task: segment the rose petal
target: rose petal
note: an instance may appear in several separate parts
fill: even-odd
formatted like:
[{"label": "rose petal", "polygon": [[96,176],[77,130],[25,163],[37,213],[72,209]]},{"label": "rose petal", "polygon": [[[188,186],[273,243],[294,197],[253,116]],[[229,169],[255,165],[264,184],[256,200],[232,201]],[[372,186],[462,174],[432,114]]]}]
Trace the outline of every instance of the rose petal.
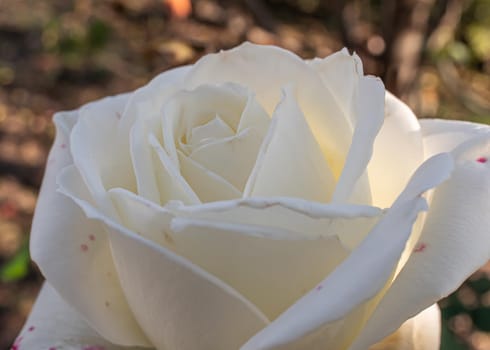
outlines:
[{"label": "rose petal", "polygon": [[155,168],[156,166],[153,161],[154,152],[152,147],[149,142],[148,137],[150,131],[144,119],[139,119],[134,124],[130,132],[130,148],[131,158],[135,175],[137,187],[137,194],[156,203],[161,203],[163,195],[160,191]]},{"label": "rose petal", "polygon": [[[248,96],[247,90],[235,84],[228,83],[217,86],[213,85],[201,85],[190,91],[184,90],[177,93],[167,102],[163,108],[163,118],[162,122],[163,144],[170,157],[176,162],[178,162],[177,150],[186,151],[186,149],[180,149],[180,143],[189,144],[189,140],[193,129],[208,123],[218,115],[231,129],[235,130],[238,126],[241,115],[246,105]],[[192,151],[190,144],[188,148]]]},{"label": "rose petal", "polygon": [[237,129],[237,133],[241,133],[243,131],[247,129],[252,128],[259,134],[261,139],[263,139],[267,133],[270,123],[270,118],[266,112],[259,103],[254,95],[250,91],[249,93],[247,103],[245,107],[241,116],[239,124]]},{"label": "rose petal", "polygon": [[[121,285],[132,311],[142,329],[156,348],[187,349],[227,349],[236,348],[257,331],[265,326],[268,322],[267,318],[252,304],[238,293],[215,277],[183,258],[177,255],[163,245],[158,245],[145,238],[130,231],[94,207],[87,201],[64,189],[69,196],[81,207],[89,218],[102,222],[109,233],[112,251]],[[147,206],[156,206],[153,202],[147,201]],[[208,321],[213,314],[213,322]]]},{"label": "rose petal", "polygon": [[372,156],[375,139],[383,123],[384,115],[384,99],[385,91],[384,86],[381,80],[369,76],[358,79],[358,86],[353,97],[354,110],[351,112],[356,115],[354,135],[352,137],[352,143],[348,153],[344,168],[338,181],[332,199],[335,202],[341,202],[348,201],[365,204],[371,204],[371,194],[369,188],[369,183],[365,188],[359,181],[360,177],[365,174],[366,168]]},{"label": "rose petal", "polygon": [[113,209],[105,196],[107,189],[114,187],[122,187],[136,191],[136,183],[129,154],[129,149],[124,149],[120,139],[115,131],[118,127],[119,121],[118,117],[125,107],[128,95],[122,95],[114,97],[109,97],[94,103],[88,104],[80,109],[78,121],[74,126],[70,136],[70,145],[74,163],[80,171],[88,189],[100,207],[104,209],[108,215],[114,215]]},{"label": "rose petal", "polygon": [[281,98],[281,89],[285,86],[292,83],[299,88],[295,92],[295,97],[323,153],[328,160],[335,177],[339,177],[349,146],[352,133],[349,122],[338,105],[336,100],[324,85],[318,73],[301,59],[290,52],[273,46],[264,46],[245,43],[234,49],[204,56],[193,67],[187,76],[184,85],[193,88],[202,84],[233,82],[249,88],[254,92],[259,102],[270,116]]},{"label": "rose petal", "polygon": [[[275,317],[333,270],[349,252],[337,238],[345,233],[357,232],[361,238],[377,218],[356,217],[352,211],[347,213],[340,207],[320,213],[325,216],[310,217],[293,206],[286,207],[288,201],[273,203],[269,201],[264,209],[258,201],[252,202],[243,200],[208,204],[207,211],[204,205],[192,207],[182,207],[172,204],[163,209],[124,190],[112,190],[111,194],[125,226],[197,264],[235,289],[256,305],[271,319]],[[273,226],[279,222],[291,228],[299,227],[300,231],[296,232]],[[320,211],[311,210],[311,215],[319,215]],[[307,230],[314,227],[312,233]]]},{"label": "rose petal", "polygon": [[48,349],[52,350],[71,349],[114,350],[142,350],[146,348],[118,346],[110,343],[105,339],[101,337],[92,329],[89,326],[74,309],[70,307],[48,283],[45,283],[40,292],[29,317],[14,344],[16,349],[29,350]]},{"label": "rose petal", "polygon": [[257,161],[244,190],[244,197],[265,196],[281,196],[296,197],[321,202],[328,202],[334,188],[334,178],[325,158],[293,96],[291,88],[286,88],[282,100],[274,113],[273,120],[268,134],[264,139]]},{"label": "rose petal", "polygon": [[180,170],[182,175],[193,189],[196,189],[194,191],[202,202],[206,202],[231,199],[241,197],[241,191],[238,189],[225,179],[206,168],[191,158],[185,156],[182,152],[178,152],[180,165]]},{"label": "rose petal", "polygon": [[477,136],[490,133],[490,126],[481,124],[461,121],[457,121],[436,119],[421,119],[420,122],[422,128],[425,156],[428,157],[434,154],[453,150],[457,146],[470,139]]},{"label": "rose petal", "polygon": [[124,219],[132,218],[133,222],[140,222],[133,227],[156,243],[164,245],[168,243],[161,231],[166,228],[170,230],[169,221],[165,224],[159,218],[157,224],[153,224],[153,218],[169,215],[168,221],[173,217],[201,220],[222,224],[254,225],[275,234],[270,238],[281,239],[297,239],[301,237],[305,239],[316,240],[321,238],[338,237],[346,248],[354,249],[379,219],[382,212],[377,208],[365,206],[321,204],[293,198],[255,198],[206,203],[194,206],[185,206],[175,203],[170,203],[165,207],[157,206],[127,191],[120,189],[110,190],[111,197],[119,211]]},{"label": "rose petal", "polygon": [[169,251],[131,234],[112,230],[111,241],[114,256],[123,288],[136,317],[155,347],[165,349],[230,349],[237,348],[251,336],[267,324],[267,319],[250,303],[236,292],[208,273]]},{"label": "rose petal", "polygon": [[[32,258],[38,265],[43,274],[71,305],[84,315],[94,329],[115,343],[127,345],[149,345],[133,318],[119,285],[104,231],[98,223],[87,220],[85,215],[73,201],[56,191],[56,175],[65,167],[72,163],[67,136],[71,126],[78,117],[78,112],[58,113],[54,119],[57,126],[57,136],[51,151],[32,226],[30,246]],[[111,308],[104,307],[106,302],[110,302]],[[78,183],[83,186],[82,180],[78,176]]]},{"label": "rose petal", "polygon": [[375,140],[373,156],[368,166],[368,173],[370,181],[373,205],[381,207],[389,207],[402,190],[415,170],[422,162],[424,158],[424,153],[419,123],[410,108],[387,91],[385,103],[385,119],[382,127]]},{"label": "rose petal", "polygon": [[[430,178],[435,167],[429,165],[420,169],[408,185],[408,189],[394,204],[363,241],[341,265],[314,289],[296,303],[243,346],[241,350],[276,349],[319,348],[327,344],[333,349],[348,347],[363,326],[367,316],[377,300],[377,295],[389,284],[411,231],[414,222],[419,212],[427,208],[425,200],[419,196],[426,189],[427,183],[419,180]],[[438,165],[441,159],[451,162],[448,155],[441,155],[427,162]],[[431,185],[435,185],[443,176],[437,176]],[[356,279],[352,278],[352,271],[356,272]],[[388,245],[391,249],[379,249]],[[446,172],[444,167],[440,173]],[[371,254],[374,250],[378,254]],[[408,198],[409,193],[412,197]]]},{"label": "rose petal", "polygon": [[488,212],[490,205],[490,163],[481,163],[476,160],[480,157],[490,157],[490,137],[484,135],[460,145],[454,152],[457,166],[450,179],[435,190],[425,225],[419,241],[420,247],[412,255],[380,303],[353,349],[365,349],[365,344],[370,344],[384,337],[398,327],[407,318],[412,316],[453,291],[474,271],[490,259],[490,237],[488,230],[490,223]]},{"label": "rose petal", "polygon": [[154,163],[156,172],[157,183],[160,190],[160,203],[165,203],[171,200],[181,200],[186,203],[200,203],[200,199],[179,171],[178,166],[170,157],[153,134],[148,135],[148,141],[155,152],[156,158]]},{"label": "rose petal", "polygon": [[320,75],[324,84],[332,94],[348,120],[349,120],[353,129],[357,122],[357,116],[353,109],[354,96],[358,85],[359,79],[363,78],[363,70],[362,63],[359,57],[355,52],[351,56],[347,49],[343,49],[328,56],[322,59],[317,58],[308,62]]},{"label": "rose petal", "polygon": [[234,186],[240,191],[243,191],[245,185],[255,163],[262,140],[261,135],[251,128],[249,128],[234,136],[208,143],[192,151],[189,158],[197,162],[205,168],[222,177]]},{"label": "rose petal", "polygon": [[416,316],[408,320],[394,333],[381,342],[369,347],[369,350],[399,350],[403,349],[430,350],[439,349],[441,336],[441,316],[439,307],[435,304]]},{"label": "rose petal", "polygon": [[215,118],[205,124],[197,126],[191,129],[190,135],[188,139],[188,144],[192,150],[202,145],[207,144],[208,140],[213,140],[230,137],[234,136],[235,133],[225,121],[217,114]]},{"label": "rose petal", "polygon": [[[173,240],[176,252],[201,267],[232,287],[253,303],[270,319],[274,319],[289,306],[313,287],[328,274],[348,255],[349,251],[343,247],[339,239],[334,236],[314,239],[308,239],[307,235],[286,239],[281,239],[279,230],[273,230],[254,225],[236,224],[229,224],[203,220],[175,218],[172,223]],[[289,233],[290,238],[295,233]]]},{"label": "rose petal", "polygon": [[[347,347],[349,340],[361,326],[364,311],[359,310],[379,292],[387,282],[395,267],[417,214],[421,210],[425,208],[423,199],[416,198],[390,210],[355,251],[324,280],[314,289],[287,310],[266,328],[251,339],[242,349],[287,349],[304,348],[310,346],[328,345],[335,349]],[[353,319],[347,316],[354,313],[358,316]],[[390,249],[379,249],[385,245],[389,245]],[[357,278],[351,278],[354,270]],[[397,234],[393,234],[393,230],[397,230]],[[343,320],[342,324],[335,321]],[[379,252],[373,255],[373,251]]]},{"label": "rose petal", "polygon": [[[152,206],[127,193],[113,190],[112,195],[124,221],[125,226],[186,258],[229,285],[257,306],[269,319],[273,319],[335,268],[349,253],[331,229],[339,226],[334,225],[326,226],[322,235],[314,236],[308,233],[291,232],[285,229],[259,225],[227,222],[225,212],[219,213],[222,220],[200,219],[181,211],[177,207],[163,208]],[[297,219],[302,220],[300,214],[296,213]],[[290,214],[289,222],[294,221]]]},{"label": "rose petal", "polygon": [[137,120],[143,118],[147,120],[158,118],[161,112],[162,107],[167,103],[169,97],[173,95],[176,91],[180,90],[181,83],[186,74],[191,70],[192,66],[183,66],[166,71],[157,76],[144,86],[136,90],[130,95],[125,108],[121,116],[121,120],[117,129],[119,134],[122,139],[127,139],[131,128]]}]

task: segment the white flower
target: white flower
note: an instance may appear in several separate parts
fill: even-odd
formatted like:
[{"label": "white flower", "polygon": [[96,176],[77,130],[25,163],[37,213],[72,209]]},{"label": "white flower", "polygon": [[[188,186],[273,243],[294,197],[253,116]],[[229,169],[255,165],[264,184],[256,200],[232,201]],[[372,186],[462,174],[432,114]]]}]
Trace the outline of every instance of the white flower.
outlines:
[{"label": "white flower", "polygon": [[[326,58],[306,62],[279,48],[244,44],[236,49],[206,56],[194,65],[167,71],[136,92],[96,101],[75,111],[56,114],[57,135],[50,157],[32,228],[31,253],[47,280],[31,316],[17,341],[20,349],[115,349],[147,347],[162,350],[352,349],[436,349],[439,341],[439,319],[436,305],[420,313],[459,286],[466,277],[490,258],[490,128],[469,123],[429,120],[419,123],[407,106],[385,91],[381,80],[363,75],[360,59],[344,50]],[[376,345],[399,328],[398,332]]]}]

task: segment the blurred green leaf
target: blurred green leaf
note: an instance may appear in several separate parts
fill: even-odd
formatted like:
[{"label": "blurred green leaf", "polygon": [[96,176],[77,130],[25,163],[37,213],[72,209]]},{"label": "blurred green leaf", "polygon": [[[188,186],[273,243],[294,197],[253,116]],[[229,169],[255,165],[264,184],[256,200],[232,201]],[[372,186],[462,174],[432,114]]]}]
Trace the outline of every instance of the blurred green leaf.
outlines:
[{"label": "blurred green leaf", "polygon": [[99,49],[105,46],[109,39],[110,35],[110,28],[103,22],[99,20],[95,20],[90,26],[87,35],[87,42],[88,48],[92,50]]},{"label": "blurred green leaf", "polygon": [[467,27],[465,35],[471,47],[477,58],[481,60],[486,60],[490,59],[490,39],[489,41],[490,33],[490,25],[472,24]]},{"label": "blurred green leaf", "polygon": [[29,270],[30,259],[29,252],[28,244],[22,245],[22,247],[11,260],[4,264],[0,270],[0,280],[3,282],[11,282],[16,281],[25,277]]},{"label": "blurred green leaf", "polygon": [[447,49],[448,51],[449,56],[455,61],[461,64],[467,64],[471,62],[472,58],[471,52],[467,46],[464,43],[457,41],[450,43]]},{"label": "blurred green leaf", "polygon": [[447,321],[443,321],[442,326],[441,343],[440,350],[468,350],[465,346],[458,342],[453,334],[449,329],[447,325]]},{"label": "blurred green leaf", "polygon": [[488,307],[480,307],[472,312],[472,318],[475,325],[481,330],[488,332],[490,332],[490,308]]}]

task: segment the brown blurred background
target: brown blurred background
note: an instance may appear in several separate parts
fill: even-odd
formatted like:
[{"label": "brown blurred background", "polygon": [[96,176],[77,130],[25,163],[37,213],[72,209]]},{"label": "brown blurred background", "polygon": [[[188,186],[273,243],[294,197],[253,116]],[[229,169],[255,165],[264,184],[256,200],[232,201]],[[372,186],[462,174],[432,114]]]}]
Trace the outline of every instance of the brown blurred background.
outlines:
[{"label": "brown blurred background", "polygon": [[[135,89],[160,72],[176,66],[191,63],[206,53],[233,47],[246,40],[257,43],[279,45],[295,52],[305,58],[322,57],[345,46],[362,56],[365,71],[382,77],[387,87],[409,104],[420,117],[441,117],[490,123],[490,0],[263,0],[196,0],[191,2],[180,0],[0,0],[0,350],[8,349],[28,314],[43,278],[30,260],[27,247],[30,224],[48,150],[53,139],[52,113],[56,111],[76,108],[86,102],[108,95]],[[490,264],[476,273],[453,295],[441,302],[444,321],[443,350],[490,349]]]}]

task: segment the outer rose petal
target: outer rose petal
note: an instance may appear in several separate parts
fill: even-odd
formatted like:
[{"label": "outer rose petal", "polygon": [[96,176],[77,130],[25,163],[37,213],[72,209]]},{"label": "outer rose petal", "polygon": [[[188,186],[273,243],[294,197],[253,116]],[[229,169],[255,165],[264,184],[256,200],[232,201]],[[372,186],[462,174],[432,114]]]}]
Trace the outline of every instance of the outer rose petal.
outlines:
[{"label": "outer rose petal", "polygon": [[454,152],[457,166],[450,179],[435,190],[428,215],[420,238],[418,246],[382,300],[351,350],[364,350],[366,346],[384,337],[401,325],[404,320],[412,316],[453,291],[472,273],[490,259],[490,217],[487,212],[490,205],[490,161],[480,163],[480,159],[490,159],[490,135],[484,135],[460,145]]},{"label": "outer rose petal", "polygon": [[41,349],[52,350],[79,350],[83,349],[98,350],[141,350],[145,349],[150,350],[149,348],[124,347],[115,345],[110,343],[105,339],[99,336],[81,317],[71,306],[69,306],[49,284],[45,283],[40,292],[29,317],[23,329],[15,341],[16,349],[29,350],[37,350]]},{"label": "outer rose petal", "polygon": [[373,205],[381,207],[388,207],[403,189],[411,175],[424,159],[422,137],[417,119],[409,107],[390,93],[386,91],[385,108],[385,119],[382,127],[375,140],[374,147],[373,156],[368,166],[368,172],[373,200]]},{"label": "outer rose petal", "polygon": [[[118,131],[122,136],[128,136],[131,128],[137,119],[142,118],[146,120],[150,120],[156,116],[160,115],[162,107],[166,103],[169,96],[179,90],[183,77],[191,70],[192,66],[183,66],[162,73],[152,80],[146,85],[133,92],[130,96],[121,117],[121,123],[119,124]],[[129,144],[129,137],[127,141]]]},{"label": "outer rose petal", "polygon": [[436,303],[416,316],[408,320],[394,333],[379,343],[370,347],[369,350],[434,350],[439,349],[441,333],[441,317],[439,308]]},{"label": "outer rose petal", "polygon": [[425,157],[427,158],[434,154],[452,150],[464,142],[479,135],[490,134],[490,126],[481,124],[461,121],[456,121],[436,119],[421,119],[420,122],[422,128],[422,132],[424,144]]},{"label": "outer rose petal", "polygon": [[[207,218],[197,218],[198,214],[187,216],[185,211],[176,209],[160,208],[139,200],[133,195],[119,191],[113,191],[113,198],[125,221],[125,226],[184,257],[220,279],[236,290],[253,303],[270,319],[274,318],[314,286],[337,266],[348,255],[349,250],[344,247],[336,235],[341,228],[362,231],[366,225],[366,220],[333,216],[324,220],[330,225],[323,225],[322,235],[315,235],[308,232],[293,232],[283,228],[260,225],[253,222],[253,215],[249,215],[250,223],[239,223],[230,221],[233,209],[223,210],[206,214]],[[293,225],[304,220],[304,216],[289,209],[287,222]],[[277,210],[264,209],[268,214],[271,223],[277,220]],[[242,206],[236,207],[234,211],[251,212]],[[231,208],[235,203],[229,201]],[[212,220],[212,213],[217,218]]]},{"label": "outer rose petal", "polygon": [[[67,197],[57,192],[56,177],[60,170],[72,163],[67,136],[78,117],[78,112],[61,113],[54,117],[57,128],[57,136],[51,151],[32,226],[30,246],[33,260],[39,265],[41,271],[59,293],[90,322],[91,326],[110,340],[119,344],[130,345],[148,345],[148,341],[137,325],[129,309],[119,284],[106,237],[100,224],[88,221],[81,209]],[[125,97],[119,97],[110,101],[114,102]],[[104,307],[108,301],[111,307]]]},{"label": "outer rose petal", "polygon": [[350,122],[353,127],[356,123],[357,119],[356,113],[354,113],[353,105],[355,92],[357,88],[359,80],[363,77],[363,69],[361,60],[357,54],[350,55],[347,49],[345,48],[340,51],[334,53],[322,59],[317,58],[308,62],[320,75],[324,84],[333,95],[346,117]]},{"label": "outer rose petal", "polygon": [[375,139],[383,124],[384,114],[384,102],[385,90],[381,79],[370,76],[364,77],[364,76],[359,79],[357,87],[355,91],[353,105],[353,112],[356,118],[354,133],[352,137],[352,142],[342,172],[335,189],[333,197],[333,201],[338,202],[351,202],[359,204],[372,204],[371,193],[367,179],[363,183],[362,181],[366,174],[366,168],[372,156]]},{"label": "outer rose petal", "polygon": [[69,168],[64,170],[61,177],[63,186],[60,190],[75,201],[85,212],[88,217],[103,222],[109,234],[112,253],[121,285],[135,318],[150,340],[151,344],[158,349],[171,349],[188,350],[200,349],[219,350],[235,349],[268,323],[268,319],[256,307],[237,292],[214,276],[167,248],[154,243],[122,226],[83,198],[76,185],[81,181],[76,178],[76,169]]},{"label": "outer rose petal", "polygon": [[283,97],[275,110],[269,131],[263,141],[255,164],[244,190],[244,197],[270,197],[275,196],[296,197],[319,202],[328,202],[331,197],[335,181],[328,163],[302,113],[293,95],[293,89],[289,87],[284,90]]},{"label": "outer rose petal", "polygon": [[[343,349],[348,347],[365,323],[367,317],[377,301],[378,296],[388,286],[417,216],[420,211],[426,209],[426,203],[421,194],[446,179],[452,169],[452,158],[446,154],[441,154],[430,159],[419,168],[395,203],[356,250],[315,288],[297,302],[244,345],[240,350],[291,349],[320,349],[327,345],[333,349]],[[361,348],[366,349],[374,341]],[[379,249],[388,245],[390,249]],[[354,272],[357,278],[351,277]]]}]

